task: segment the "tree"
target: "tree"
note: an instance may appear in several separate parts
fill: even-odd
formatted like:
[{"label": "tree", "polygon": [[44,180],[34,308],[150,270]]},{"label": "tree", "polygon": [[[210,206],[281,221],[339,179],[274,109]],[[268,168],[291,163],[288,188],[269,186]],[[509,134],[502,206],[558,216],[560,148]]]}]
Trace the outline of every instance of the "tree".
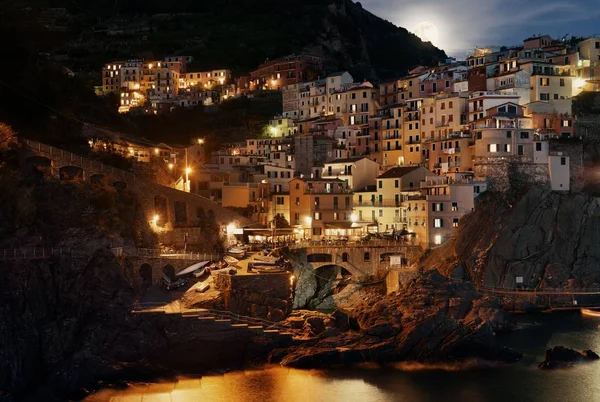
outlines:
[{"label": "tree", "polygon": [[8,150],[10,147],[16,143],[15,134],[11,127],[1,122],[0,123],[0,152]]},{"label": "tree", "polygon": [[290,228],[290,225],[283,215],[276,215],[273,221],[273,223],[275,226],[275,228]]}]

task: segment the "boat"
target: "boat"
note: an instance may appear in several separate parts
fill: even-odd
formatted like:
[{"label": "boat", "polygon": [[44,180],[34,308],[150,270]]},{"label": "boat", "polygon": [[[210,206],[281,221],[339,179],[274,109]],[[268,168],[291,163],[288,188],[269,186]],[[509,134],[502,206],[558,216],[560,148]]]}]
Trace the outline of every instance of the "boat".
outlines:
[{"label": "boat", "polygon": [[201,282],[195,289],[196,292],[202,293],[208,290],[210,287],[209,283],[205,282]]},{"label": "boat", "polygon": [[226,256],[222,259],[230,266],[237,266],[237,265],[239,261],[238,259],[232,256]]},{"label": "boat", "polygon": [[[203,261],[191,265],[188,267],[177,273],[176,276],[184,276],[189,274],[193,274],[197,277],[202,275],[204,273],[205,267],[211,262],[209,261]],[[197,270],[198,271],[202,271],[201,275],[196,275]]]},{"label": "boat", "polygon": [[246,251],[244,248],[238,247],[233,247],[229,249],[228,248],[227,254],[236,258],[241,259],[245,257],[246,255]]},{"label": "boat", "polygon": [[256,265],[251,268],[259,273],[282,273],[287,272],[287,271],[279,266],[263,265]]},{"label": "boat", "polygon": [[257,261],[264,262],[273,262],[277,261],[277,258],[273,256],[268,255],[266,256],[257,255],[253,258]]}]

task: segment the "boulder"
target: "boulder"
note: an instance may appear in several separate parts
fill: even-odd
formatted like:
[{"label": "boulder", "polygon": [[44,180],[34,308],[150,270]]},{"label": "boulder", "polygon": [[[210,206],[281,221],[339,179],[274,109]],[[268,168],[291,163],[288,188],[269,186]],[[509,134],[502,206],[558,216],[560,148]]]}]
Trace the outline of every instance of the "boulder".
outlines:
[{"label": "boulder", "polygon": [[306,319],[306,322],[305,327],[307,324],[310,328],[311,332],[317,335],[325,331],[325,324],[323,318],[313,316]]},{"label": "boulder", "polygon": [[585,350],[581,352],[561,346],[555,346],[555,347],[546,351],[545,360],[538,365],[539,368],[545,370],[554,369],[569,368],[582,363],[587,363],[599,360],[600,358],[596,353],[590,350]]},{"label": "boulder", "polygon": [[339,310],[335,310],[331,315],[331,316],[335,322],[336,327],[341,331],[348,331],[350,328],[350,323],[348,314],[345,313]]},{"label": "boulder", "polygon": [[281,321],[285,319],[285,312],[279,309],[270,307],[268,309],[268,314],[267,319],[270,321],[277,322]]}]

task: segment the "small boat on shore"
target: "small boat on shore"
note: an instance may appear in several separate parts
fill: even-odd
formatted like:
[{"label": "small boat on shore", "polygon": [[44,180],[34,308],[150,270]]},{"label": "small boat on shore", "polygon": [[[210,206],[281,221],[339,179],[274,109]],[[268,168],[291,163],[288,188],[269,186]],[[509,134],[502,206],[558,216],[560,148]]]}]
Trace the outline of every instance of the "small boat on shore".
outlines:
[{"label": "small boat on shore", "polygon": [[210,284],[207,282],[201,282],[195,289],[195,291],[199,293],[202,293],[206,291],[210,288]]},{"label": "small boat on shore", "polygon": [[240,261],[236,258],[228,255],[229,256],[226,256],[222,259],[230,266],[237,266],[239,262]]},{"label": "small boat on shore", "polygon": [[266,265],[261,264],[259,265],[254,265],[252,266],[252,270],[257,272],[260,273],[282,273],[287,271],[281,267],[280,265],[264,264]]},{"label": "small boat on shore", "polygon": [[234,247],[227,250],[227,254],[238,259],[241,259],[245,257],[246,255],[246,251],[244,248],[238,247]]},{"label": "small boat on shore", "polygon": [[192,276],[198,277],[204,274],[206,268],[210,263],[210,261],[204,261],[193,264],[179,272],[175,275],[178,277],[189,275],[194,275]]}]

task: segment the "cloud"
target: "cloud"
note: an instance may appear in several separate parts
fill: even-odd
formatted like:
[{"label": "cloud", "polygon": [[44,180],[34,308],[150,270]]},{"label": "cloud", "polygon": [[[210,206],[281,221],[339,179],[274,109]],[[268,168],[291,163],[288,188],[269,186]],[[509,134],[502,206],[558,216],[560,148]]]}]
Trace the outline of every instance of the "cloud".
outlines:
[{"label": "cloud", "polygon": [[452,55],[464,56],[464,52],[477,46],[498,45],[515,45],[521,43],[524,38],[539,33],[561,37],[568,33],[574,35],[587,36],[600,33],[596,23],[600,15],[600,8],[591,5],[591,0],[571,0],[570,2],[554,0],[423,0],[417,3],[412,0],[362,0],[363,6],[375,14],[383,17],[400,26],[413,30],[420,21],[430,21],[437,25],[440,31],[440,40],[436,44]]}]

